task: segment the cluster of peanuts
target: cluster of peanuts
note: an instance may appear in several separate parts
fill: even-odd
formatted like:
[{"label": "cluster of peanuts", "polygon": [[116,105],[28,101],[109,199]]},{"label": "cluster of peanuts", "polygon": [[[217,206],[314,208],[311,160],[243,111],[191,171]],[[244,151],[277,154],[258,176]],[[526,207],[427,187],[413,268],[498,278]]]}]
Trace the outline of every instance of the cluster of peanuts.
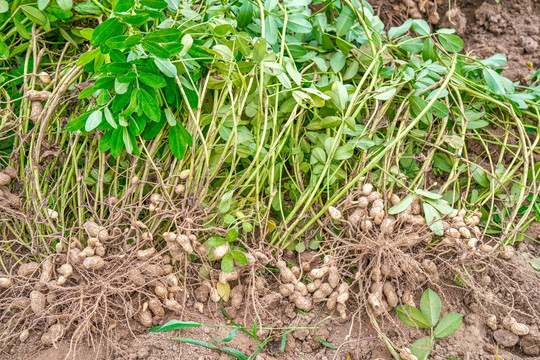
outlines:
[{"label": "cluster of peanuts", "polygon": [[[509,330],[516,335],[523,336],[527,335],[530,331],[529,327],[525,324],[517,322],[515,318],[508,316],[503,319],[501,323],[502,328]],[[494,331],[499,328],[498,323],[497,317],[494,315],[489,315],[485,322],[487,326]]]},{"label": "cluster of peanuts", "polygon": [[280,287],[280,294],[293,302],[297,308],[303,311],[310,311],[313,307],[314,303],[326,302],[327,309],[331,311],[337,309],[342,319],[346,319],[346,309],[345,304],[349,298],[349,285],[341,280],[338,269],[332,256],[328,255],[324,257],[322,266],[318,268],[311,268],[310,262],[302,263],[302,270],[308,274],[308,278],[310,282],[305,283],[301,281],[301,272],[299,267],[295,266],[288,268],[284,260],[279,260],[276,265],[280,271],[280,277],[283,284]]},{"label": "cluster of peanuts", "polygon": [[159,324],[163,321],[165,314],[165,308],[178,312],[182,311],[182,306],[175,298],[175,294],[182,291],[177,277],[173,272],[173,267],[169,264],[170,259],[167,255],[163,256],[159,255],[154,247],[150,247],[146,249],[137,251],[137,259],[141,261],[141,266],[132,268],[129,272],[127,277],[131,284],[139,288],[148,286],[152,289],[155,296],[151,296],[143,303],[142,308],[137,315],[137,319],[143,326],[148,327]]},{"label": "cluster of peanuts", "polygon": [[[48,306],[55,304],[56,298],[54,294],[50,290],[62,285],[65,281],[73,272],[73,268],[68,264],[64,264],[57,268],[56,272],[58,276],[56,280],[53,277],[55,265],[50,257],[41,263],[41,265],[36,262],[30,262],[20,265],[17,271],[17,276],[26,279],[34,275],[41,269],[39,280],[34,286],[28,297],[19,297],[14,299],[11,305],[13,309],[24,311],[31,310],[34,314],[39,316],[44,314]],[[65,329],[63,325],[59,322],[57,317],[46,317],[48,328],[42,335],[41,339],[42,345],[51,345],[64,334]],[[0,275],[0,288],[11,288],[13,285],[14,276]],[[19,334],[19,339],[22,343],[27,340],[29,336],[29,329],[25,329]]]},{"label": "cluster of peanuts", "polygon": [[[160,207],[159,207],[163,200],[162,196],[158,193],[153,193],[150,197],[150,203],[148,207],[150,212],[157,212],[161,211]],[[190,177],[191,173],[191,169],[187,169],[180,172],[179,177],[181,181],[186,181]],[[179,184],[174,187],[174,193],[177,195],[181,195],[185,193],[186,188],[184,184]],[[173,187],[173,185],[165,185],[165,189],[167,190]],[[137,183],[138,181],[132,181],[132,183]]]},{"label": "cluster of peanuts", "polygon": [[466,241],[468,246],[472,249],[476,249],[481,232],[477,225],[478,225],[482,216],[482,212],[476,212],[469,216],[466,210],[462,209],[463,210],[456,210],[448,216],[443,222],[443,226],[445,237],[441,242],[445,245],[453,245],[455,242]]},{"label": "cluster of peanuts", "polygon": [[[427,225],[424,218],[421,214],[421,207],[418,199],[414,198],[411,204],[403,211],[396,216],[388,214],[382,194],[374,189],[372,184],[366,183],[361,187],[360,196],[357,200],[350,200],[350,204],[354,205],[354,210],[347,216],[347,221],[353,228],[357,228],[364,232],[371,232],[377,228],[382,236],[392,236],[396,228],[398,222],[414,228]],[[399,246],[415,246],[420,240],[420,236],[412,236],[405,240],[400,240]],[[330,216],[335,220],[340,220],[342,216],[341,212],[334,207],[330,206],[329,209]],[[392,194],[389,198],[389,207],[399,204],[401,200],[398,195]]]},{"label": "cluster of peanuts", "polygon": [[11,192],[8,187],[11,183],[17,176],[17,170],[10,166],[0,170],[0,206],[5,206],[13,208],[19,208],[21,204],[20,198]]},{"label": "cluster of peanuts", "polygon": [[[379,267],[372,268],[371,277],[372,282],[369,294],[367,299],[373,310],[374,315],[378,316],[391,310],[400,303],[408,305],[415,306],[414,299],[412,292],[408,289],[397,291],[394,284],[405,272],[416,283],[423,283],[426,279],[426,274],[435,282],[439,281],[439,273],[436,265],[431,259],[425,259],[420,263],[413,259],[409,259],[400,263],[385,262]],[[354,277],[358,280],[361,279],[363,275],[359,270]]]}]

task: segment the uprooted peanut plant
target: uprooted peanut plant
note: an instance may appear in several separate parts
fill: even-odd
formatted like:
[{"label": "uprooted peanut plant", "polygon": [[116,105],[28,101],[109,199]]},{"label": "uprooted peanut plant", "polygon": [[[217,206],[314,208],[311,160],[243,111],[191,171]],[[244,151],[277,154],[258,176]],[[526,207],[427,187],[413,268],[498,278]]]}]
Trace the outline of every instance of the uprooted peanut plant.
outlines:
[{"label": "uprooted peanut plant", "polygon": [[[519,85],[499,75],[505,60],[500,54],[484,60],[463,53],[463,41],[449,29],[433,29],[421,18],[387,30],[366,1],[279,1],[218,3],[214,2],[127,0],[79,3],[18,1],[7,7],[0,1],[3,57],[0,122],[0,311],[0,342],[12,345],[39,330],[43,345],[52,345],[64,337],[76,343],[84,339],[114,347],[113,330],[136,320],[146,328],[164,323],[169,313],[182,314],[195,297],[194,309],[204,313],[207,301],[227,303],[237,310],[248,297],[256,305],[258,292],[265,288],[261,272],[279,272],[279,294],[305,313],[322,308],[346,320],[351,313],[367,311],[375,325],[379,316],[394,322],[393,309],[402,303],[411,307],[427,285],[443,296],[448,282],[470,290],[481,305],[507,310],[515,307],[488,291],[490,284],[518,283],[516,276],[538,285],[538,276],[531,267],[516,275],[514,244],[524,240],[524,232],[538,212],[538,141],[540,92],[537,84]],[[527,301],[517,311],[522,318],[538,319],[538,307]],[[285,258],[283,250],[298,252],[295,261]],[[396,347],[381,333],[390,349]],[[527,289],[518,294],[527,300]]]}]

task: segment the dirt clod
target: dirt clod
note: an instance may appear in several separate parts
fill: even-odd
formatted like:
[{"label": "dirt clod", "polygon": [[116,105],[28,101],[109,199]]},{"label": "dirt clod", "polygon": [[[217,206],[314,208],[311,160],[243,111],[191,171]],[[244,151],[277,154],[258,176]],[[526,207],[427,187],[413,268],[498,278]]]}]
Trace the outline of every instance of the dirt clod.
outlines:
[{"label": "dirt clod", "polygon": [[507,347],[511,347],[515,345],[519,342],[519,337],[511,332],[507,330],[503,329],[499,329],[501,330],[496,330],[493,335],[496,342],[501,345]]}]

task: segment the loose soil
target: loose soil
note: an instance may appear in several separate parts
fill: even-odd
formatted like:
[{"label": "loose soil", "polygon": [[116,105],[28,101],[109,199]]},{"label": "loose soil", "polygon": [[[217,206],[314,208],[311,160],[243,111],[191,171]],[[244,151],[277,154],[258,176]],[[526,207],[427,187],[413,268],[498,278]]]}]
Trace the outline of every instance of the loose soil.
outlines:
[{"label": "loose soil", "polygon": [[[479,58],[487,58],[495,54],[504,54],[508,60],[503,74],[512,80],[517,81],[527,82],[530,77],[540,66],[539,46],[540,42],[540,2],[536,0],[501,0],[499,4],[492,0],[473,0],[439,1],[433,1],[414,1],[420,4],[425,3],[428,10],[423,16],[427,20],[433,22],[433,16],[429,16],[430,11],[436,12],[438,20],[435,26],[455,29],[457,34],[463,38],[466,51]],[[402,23],[406,18],[407,1],[397,0],[389,1],[373,1],[373,5],[385,24],[396,26]]]},{"label": "loose soil", "polygon": [[[440,294],[443,304],[442,313],[458,312],[464,315],[464,323],[457,333],[437,341],[431,359],[438,360],[450,358],[469,359],[540,359],[540,273],[532,268],[529,261],[540,256],[540,243],[526,240],[517,245],[517,255],[506,261],[489,257],[472,266],[481,265],[486,271],[473,282],[477,287],[461,288],[455,284],[455,265],[451,260],[462,261],[456,253],[441,254],[435,261],[439,268],[439,281],[425,280],[410,288],[414,295],[414,302],[418,305],[423,289],[430,287]],[[231,282],[231,286],[242,284],[251,289],[240,306],[224,305],[225,310],[237,324],[270,328],[289,327],[311,327],[320,322],[316,328],[296,330],[287,335],[285,351],[280,355],[282,331],[257,330],[259,338],[273,337],[256,359],[264,359],[393,359],[384,341],[383,335],[398,351],[425,335],[425,331],[406,327],[392,311],[376,318],[381,331],[375,328],[367,314],[365,304],[357,286],[352,287],[345,320],[336,312],[330,312],[323,306],[315,306],[308,314],[300,313],[289,299],[280,295],[281,280],[272,273],[263,273],[260,268],[243,274],[240,279]],[[225,337],[231,328],[199,327],[164,333],[148,333],[148,329],[132,318],[139,308],[133,308],[128,319],[117,318],[118,323],[108,323],[107,339],[99,339],[99,329],[91,328],[84,341],[76,344],[70,332],[52,346],[43,346],[41,340],[47,319],[25,323],[31,324],[29,336],[24,342],[12,341],[0,347],[0,358],[8,360],[23,359],[49,360],[56,359],[230,359],[230,356],[202,347],[173,341],[174,337],[214,342],[211,335],[219,339]],[[502,0],[499,5],[492,1],[460,1],[443,3],[436,10],[439,16],[438,26],[455,28],[457,33],[464,38],[466,50],[478,57],[485,58],[497,53],[503,53],[509,60],[504,75],[514,80],[526,80],[540,64],[538,45],[540,41],[540,2],[529,0]],[[219,325],[233,325],[222,313],[220,304],[213,302],[198,281],[195,273],[191,272],[185,288],[176,293],[176,299],[183,308],[174,310],[169,309],[156,325],[173,319]],[[374,3],[374,7],[386,23],[395,26],[405,19],[399,9],[399,1]],[[249,355],[257,349],[256,341],[239,331],[237,336],[227,345]],[[519,337],[501,326],[502,319],[510,315],[530,328],[529,334]],[[540,224],[534,222],[525,234],[540,241]],[[488,328],[486,321],[489,315],[495,315],[499,321],[497,329]],[[293,253],[281,254],[288,262],[301,266]],[[194,309],[196,301],[204,305],[203,314]],[[265,282],[263,287],[255,288],[256,277]],[[117,293],[118,298],[107,304],[116,305],[123,294]],[[322,343],[332,344],[336,349],[330,348]],[[93,298],[81,296],[76,300]],[[448,11],[448,3],[455,7]],[[115,286],[111,281],[104,286]],[[8,310],[2,309],[4,318]]]}]

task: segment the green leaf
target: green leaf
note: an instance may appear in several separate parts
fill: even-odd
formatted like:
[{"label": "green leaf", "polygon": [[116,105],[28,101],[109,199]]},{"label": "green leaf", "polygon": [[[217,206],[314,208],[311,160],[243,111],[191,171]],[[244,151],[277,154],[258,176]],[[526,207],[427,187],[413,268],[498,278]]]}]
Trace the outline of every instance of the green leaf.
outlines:
[{"label": "green leaf", "polygon": [[138,77],[140,81],[141,81],[147,85],[156,88],[162,88],[168,85],[164,78],[158,75],[149,73],[140,72]]},{"label": "green leaf", "polygon": [[378,89],[376,95],[373,97],[378,100],[388,100],[392,98],[396,93],[396,91],[397,91],[395,87],[391,87],[383,86]]},{"label": "green leaf", "polygon": [[457,331],[461,325],[463,317],[460,313],[450,313],[443,317],[437,326],[434,331],[434,336],[438,338],[442,338],[450,335]]},{"label": "green leaf", "polygon": [[394,39],[399,37],[406,33],[411,27],[412,23],[412,19],[407,19],[401,26],[397,27],[393,27],[389,29],[388,34],[389,39]]},{"label": "green leaf", "polygon": [[295,66],[293,61],[288,61],[285,66],[285,68],[287,72],[291,78],[298,86],[302,86],[302,76],[297,70]]},{"label": "green leaf", "polygon": [[448,202],[442,199],[435,200],[427,199],[428,200],[424,200],[427,202],[437,209],[441,214],[447,215],[451,214],[454,210],[448,203]]},{"label": "green leaf", "polygon": [[101,110],[97,110],[92,113],[88,118],[86,122],[85,129],[86,132],[90,132],[96,128],[100,125],[102,120],[103,114]]},{"label": "green leaf", "polygon": [[425,318],[423,314],[416,308],[412,306],[408,305],[401,305],[394,308],[399,318],[407,325],[414,328],[418,327],[419,328],[430,328],[429,322]]},{"label": "green leaf", "polygon": [[424,36],[429,35],[431,31],[429,25],[425,20],[421,19],[414,19],[411,26],[414,31],[420,35]]},{"label": "green leaf", "polygon": [[164,111],[165,115],[165,117],[169,125],[175,127],[177,122],[175,117],[172,113],[167,107]]},{"label": "green leaf", "polygon": [[[410,108],[411,114],[415,117],[416,117],[427,107],[428,103],[426,100],[421,97],[417,96],[410,96],[409,98],[410,104]],[[429,124],[432,120],[432,115],[430,111],[428,111],[421,119],[425,124]]]},{"label": "green leaf", "polygon": [[426,360],[431,353],[433,347],[433,343],[426,337],[425,337],[418,340],[412,344],[409,348],[413,354],[414,355],[416,356],[418,360]]},{"label": "green leaf", "polygon": [[425,61],[431,60],[435,62],[436,60],[437,62],[437,50],[433,41],[431,38],[427,38],[424,42],[422,54],[422,59]]},{"label": "green leaf", "polygon": [[140,89],[139,96],[138,100],[142,107],[144,114],[150,119],[154,121],[160,121],[160,109],[158,104],[155,98],[149,93],[144,89]]},{"label": "green leaf", "polygon": [[118,18],[110,18],[96,27],[92,33],[91,42],[90,40],[92,46],[98,46],[100,45],[110,38],[117,36],[122,35],[123,31],[123,25]]},{"label": "green leaf", "polygon": [[336,349],[338,348],[334,345],[324,340],[317,336],[316,335],[316,339],[323,345],[332,349]]},{"label": "green leaf", "polygon": [[167,3],[165,1],[161,0],[139,0],[139,3],[150,8],[158,10],[165,9],[163,8],[167,7]]},{"label": "green leaf", "polygon": [[483,74],[484,78],[490,89],[494,92],[500,95],[505,95],[508,91],[513,91],[514,87],[510,80],[500,75],[494,70],[487,68],[483,68]]},{"label": "green leaf", "polygon": [[124,41],[124,45],[127,49],[128,48],[132,47],[141,43],[142,39],[142,35],[140,34],[135,34],[130,36]]},{"label": "green leaf", "polygon": [[442,197],[442,195],[432,192],[420,189],[417,189],[416,192],[417,195],[420,195],[426,198],[435,200],[443,198]]},{"label": "green leaf", "polygon": [[210,343],[205,341],[201,341],[193,339],[185,338],[174,338],[174,340],[191,344],[205,347],[216,350],[220,348]]},{"label": "green leaf", "polygon": [[312,26],[310,22],[306,19],[304,15],[300,14],[295,14],[289,17],[289,19],[288,26],[287,24],[288,29],[297,33],[310,33],[312,29]]},{"label": "green leaf", "polygon": [[342,70],[346,63],[346,58],[342,53],[338,51],[333,54],[330,60],[330,64],[333,71],[336,73],[340,72]]},{"label": "green leaf", "polygon": [[540,256],[529,261],[529,263],[535,271],[540,271]]},{"label": "green leaf", "polygon": [[247,356],[238,350],[228,347],[223,347],[219,350],[227,354],[232,356],[237,359],[242,360],[248,360],[248,356]]},{"label": "green leaf", "polygon": [[123,127],[122,130],[122,134],[124,145],[128,154],[132,154],[133,152],[134,147],[134,143],[131,138],[127,127]]},{"label": "green leaf", "polygon": [[188,321],[170,320],[170,321],[163,325],[154,327],[149,329],[150,332],[161,332],[170,331],[187,328],[199,327],[203,325],[202,323],[198,322]]},{"label": "green leaf", "polygon": [[215,336],[211,335],[214,340],[218,342],[229,342],[233,340],[236,335],[238,330],[243,329],[239,326],[237,326],[222,340],[217,339]]},{"label": "green leaf", "polygon": [[73,0],[56,0],[57,3],[60,8],[65,11],[70,11],[73,6]]},{"label": "green leaf", "polygon": [[345,110],[348,98],[348,93],[345,87],[341,82],[337,81],[332,85],[332,92],[336,95],[332,99],[336,105],[340,110]]},{"label": "green leaf", "polygon": [[234,269],[234,260],[232,254],[229,252],[225,254],[221,261],[221,270],[226,273],[229,273],[233,271]]},{"label": "green leaf", "polygon": [[178,159],[182,159],[185,153],[187,144],[184,138],[180,128],[183,126],[179,123],[176,124],[178,125],[169,127],[169,142],[171,150],[174,156]]},{"label": "green leaf", "polygon": [[353,24],[353,13],[351,9],[347,6],[346,6],[341,12],[336,21],[336,34],[338,37],[342,37],[350,31]]},{"label": "green leaf", "polygon": [[443,48],[449,52],[458,52],[462,50],[463,48],[463,40],[458,36],[453,34],[439,33],[438,34],[439,40]]},{"label": "green leaf", "polygon": [[238,230],[235,228],[231,228],[228,232],[226,236],[226,241],[228,242],[232,242],[236,240],[237,240],[238,236]]},{"label": "green leaf", "polygon": [[273,45],[277,43],[278,37],[278,33],[277,24],[275,18],[275,16],[271,15],[270,15],[265,18],[265,40],[269,43],[267,44]]},{"label": "green leaf", "polygon": [[420,310],[429,323],[432,327],[436,325],[439,319],[441,310],[441,301],[439,296],[435,292],[428,288],[423,294],[420,301]]},{"label": "green leaf", "polygon": [[[37,2],[38,8],[39,10],[43,10],[47,7],[50,2],[50,0],[38,0]],[[7,11],[3,11],[1,12],[5,12]]]},{"label": "green leaf", "polygon": [[123,132],[122,128],[120,128],[112,130],[111,141],[111,154],[114,156],[118,156],[121,152],[124,146],[123,139]]},{"label": "green leaf", "polygon": [[159,69],[162,73],[168,77],[175,77],[177,74],[177,70],[176,68],[169,59],[156,58],[154,61],[155,64]]},{"label": "green leaf", "polygon": [[240,264],[245,266],[248,263],[246,255],[243,252],[234,250],[236,251],[231,251],[231,253],[235,260]]},{"label": "green leaf", "polygon": [[159,58],[168,58],[172,55],[171,54],[167,49],[162,46],[158,44],[147,42],[143,40],[142,43],[142,47],[153,55]]},{"label": "green leaf", "polygon": [[237,24],[239,28],[243,28],[247,26],[251,23],[253,12],[253,7],[252,3],[248,0],[244,0],[243,4],[240,7],[237,14],[236,18]]},{"label": "green leaf", "polygon": [[388,214],[393,215],[399,214],[400,213],[406,210],[411,204],[414,198],[414,195],[410,194],[409,194],[397,204],[393,206],[388,210]]},{"label": "green leaf", "polygon": [[283,353],[285,351],[286,345],[286,340],[287,330],[284,330],[282,336],[280,351],[280,353]]},{"label": "green leaf", "polygon": [[474,166],[476,165],[472,165],[470,166],[470,170],[472,173],[473,179],[477,181],[479,185],[485,188],[489,187],[490,185],[490,181],[486,173],[481,168]]},{"label": "green leaf", "polygon": [[104,109],[104,113],[106,121],[115,129],[117,128],[117,125],[113,118],[112,114],[108,108],[109,107],[105,107]]},{"label": "green leaf", "polygon": [[125,12],[129,10],[134,6],[135,2],[135,0],[118,0],[114,8],[116,12]]},{"label": "green leaf", "polygon": [[83,114],[69,122],[66,126],[66,131],[78,131],[84,129],[86,122],[88,118],[93,112],[94,111],[88,111]]},{"label": "green leaf", "polygon": [[215,236],[214,236],[210,238],[205,242],[205,246],[213,247],[217,247],[226,243],[226,240],[223,238]]},{"label": "green leaf", "polygon": [[440,236],[444,235],[444,227],[442,222],[440,218],[440,214],[439,213],[434,206],[424,201],[423,206],[424,212],[427,224],[430,224],[430,229],[435,232],[435,234]]},{"label": "green leaf", "polygon": [[144,41],[148,42],[157,43],[163,43],[180,42],[182,37],[182,33],[179,29],[175,28],[166,28],[168,29],[163,29],[155,31],[150,33],[144,37]]},{"label": "green leaf", "polygon": [[34,22],[39,25],[45,26],[48,22],[48,20],[45,14],[36,8],[31,6],[24,6],[20,8],[26,16],[33,22]]}]

